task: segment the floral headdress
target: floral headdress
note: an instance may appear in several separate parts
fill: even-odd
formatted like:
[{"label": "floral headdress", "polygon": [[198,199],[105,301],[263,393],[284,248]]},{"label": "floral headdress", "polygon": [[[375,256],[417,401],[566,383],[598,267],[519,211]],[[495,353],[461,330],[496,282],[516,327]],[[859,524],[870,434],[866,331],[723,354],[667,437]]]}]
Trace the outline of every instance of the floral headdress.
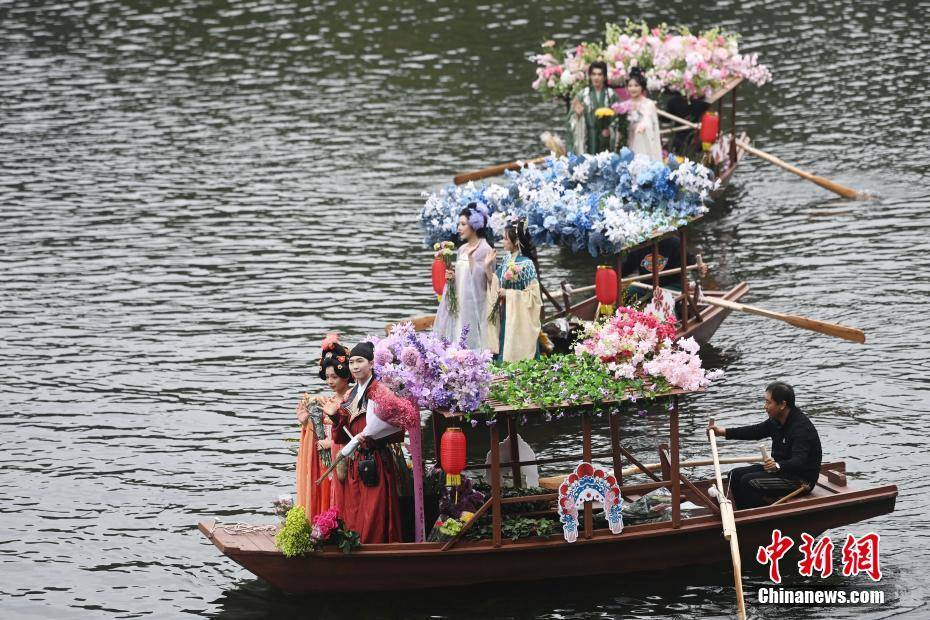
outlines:
[{"label": "floral headdress", "polygon": [[351,376],[348,370],[348,351],[346,347],[339,342],[339,336],[337,332],[327,334],[321,345],[320,371],[319,374],[321,379],[325,379],[325,370],[327,366],[332,366],[338,375],[347,378]]},{"label": "floral headdress", "polygon": [[490,210],[484,203],[474,203],[474,206],[470,205],[470,212],[468,216],[468,223],[471,228],[477,232],[485,228],[488,224],[490,216]]}]

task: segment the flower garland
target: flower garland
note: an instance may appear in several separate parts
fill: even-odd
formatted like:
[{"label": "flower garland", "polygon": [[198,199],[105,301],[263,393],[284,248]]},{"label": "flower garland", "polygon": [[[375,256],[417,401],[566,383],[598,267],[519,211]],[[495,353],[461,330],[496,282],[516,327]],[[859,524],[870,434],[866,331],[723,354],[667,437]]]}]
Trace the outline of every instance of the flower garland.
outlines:
[{"label": "flower garland", "polygon": [[324,543],[332,543],[338,546],[343,552],[348,553],[360,546],[358,533],[352,530],[347,529],[339,514],[338,508],[334,507],[314,517],[311,526],[303,507],[295,506],[287,512],[284,526],[275,537],[275,544],[286,557],[295,557],[321,548]]},{"label": "flower garland", "polygon": [[544,410],[561,408],[567,404],[592,402],[596,404],[630,398],[651,398],[658,394],[669,391],[670,385],[660,377],[655,379],[640,377],[629,379],[618,377],[599,359],[589,354],[567,354],[509,363],[501,366],[497,380],[491,386],[491,398],[514,407],[535,406]]},{"label": "flower garland", "polygon": [[687,390],[696,390],[704,388],[712,381],[723,375],[722,371],[705,372],[698,354],[699,345],[691,337],[672,341],[677,331],[677,321],[673,318],[661,318],[626,307],[619,307],[615,315],[603,322],[590,324],[586,327],[583,338],[575,347],[575,354],[580,355],[588,354],[597,358],[606,365],[606,369],[618,380],[632,380],[639,376],[651,377],[654,381],[661,379],[669,385]]},{"label": "flower garland", "polygon": [[594,61],[604,61],[608,67],[608,80],[615,83],[624,82],[636,66],[646,75],[648,90],[655,91],[665,88],[677,91],[691,98],[707,97],[731,78],[741,77],[760,87],[772,79],[769,69],[758,62],[758,54],[740,54],[739,49],[740,35],[716,28],[694,35],[685,27],[670,27],[664,24],[651,28],[644,22],[638,23],[627,20],[625,27],[607,23],[604,41],[569,45],[557,50],[554,40],[543,43],[543,52],[530,58],[537,66],[537,77],[531,87],[547,98],[575,96],[587,83],[587,67]]},{"label": "flower garland", "polygon": [[531,165],[517,172],[508,172],[509,188],[496,184],[449,186],[429,196],[420,213],[419,222],[428,245],[446,240],[455,236],[458,214],[471,201],[485,206],[491,214],[489,224],[496,235],[501,236],[507,221],[518,218],[527,220],[527,229],[536,245],[562,245],[576,252],[586,250],[593,256],[614,254],[659,234],[673,230],[708,210],[704,203],[710,192],[720,186],[706,167],[686,159],[680,162],[672,156],[667,163],[651,160],[624,147],[619,153],[604,152],[597,155],[571,155],[547,159],[544,167]]},{"label": "flower garland", "polygon": [[374,357],[374,373],[382,383],[398,394],[409,399],[421,408],[433,410],[447,410],[452,412],[471,413],[481,408],[487,396],[492,376],[490,371],[491,353],[486,350],[476,351],[465,348],[463,342],[451,343],[433,332],[416,332],[411,323],[401,323],[393,327],[387,338],[371,338],[375,346]]},{"label": "flower garland", "polygon": [[688,390],[702,389],[723,375],[722,371],[705,371],[697,354],[699,346],[692,338],[672,342],[678,329],[674,318],[661,318],[626,307],[620,307],[615,315],[604,321],[591,324],[584,333],[573,354],[510,363],[503,366],[491,390],[491,397],[512,406],[537,406],[543,409],[557,408],[568,403],[593,403],[650,398],[677,388]]}]

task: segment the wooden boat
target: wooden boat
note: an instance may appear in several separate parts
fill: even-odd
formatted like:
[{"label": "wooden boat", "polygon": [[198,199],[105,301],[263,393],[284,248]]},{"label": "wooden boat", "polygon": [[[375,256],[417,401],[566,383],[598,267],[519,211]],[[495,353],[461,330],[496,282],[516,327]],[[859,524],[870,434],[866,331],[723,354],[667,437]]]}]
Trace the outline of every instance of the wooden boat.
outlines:
[{"label": "wooden boat", "polygon": [[[680,126],[661,129],[660,134],[664,137],[683,131],[688,132],[684,148],[680,150],[676,150],[676,154],[698,161],[711,168],[720,182],[719,188],[712,193],[714,197],[724,193],[746,151],[737,148],[736,140],[750,143],[750,137],[744,132],[737,132],[737,89],[743,81],[743,77],[734,77],[709,96],[696,102],[698,111],[715,109],[721,124],[717,146],[710,153],[716,153],[716,157],[704,154],[696,131]],[[476,171],[458,174],[452,179],[456,185],[487,178],[499,176],[510,170],[518,170],[530,163],[540,165],[544,163],[546,155],[523,161],[515,161],[489,167]],[[726,131],[723,126],[726,111],[730,125]],[[565,99],[566,113],[569,109],[570,101]],[[696,122],[700,121],[699,114],[691,119]],[[668,122],[663,118],[659,118],[661,122]]]},{"label": "wooden boat", "polygon": [[[721,539],[719,506],[707,495],[711,480],[692,480],[680,471],[678,398],[684,391],[669,392],[673,404],[669,412],[669,448],[660,445],[661,474],[651,473],[652,482],[625,485],[621,465],[623,459],[644,471],[649,469],[620,445],[620,414],[608,416],[610,428],[610,451],[592,452],[593,403],[564,404],[565,409],[581,418],[582,454],[519,462],[513,441],[508,462],[501,462],[500,429],[515,437],[521,417],[543,412],[535,407],[516,408],[494,403],[494,423],[489,426],[491,452],[490,465],[472,464],[468,470],[490,469],[491,496],[459,534],[447,542],[405,543],[366,545],[347,555],[338,550],[325,550],[289,560],[274,546],[273,533],[236,533],[222,525],[199,523],[198,528],[221,552],[257,576],[285,592],[347,592],[439,588],[468,585],[570,578],[678,568],[729,561],[729,545]],[[579,516],[579,539],[572,544],[560,537],[507,540],[502,535],[502,505],[526,502],[555,502],[557,493],[504,498],[500,476],[502,468],[512,467],[512,480],[520,484],[520,467],[529,464],[590,462],[610,457],[624,500],[632,501],[659,486],[671,490],[671,520],[626,526],[620,534],[594,527],[592,502],[586,502]],[[810,495],[791,498],[778,505],[735,511],[742,554],[749,559],[758,547],[769,543],[774,528],[796,539],[803,531],[812,535],[894,511],[897,486],[855,488],[847,482],[844,462],[823,464],[818,484]],[[486,511],[491,513],[492,538],[467,542],[462,536]],[[433,429],[437,446],[442,427],[456,416],[433,414]],[[683,517],[680,503],[686,500],[703,507]]]},{"label": "wooden boat", "polygon": [[[623,255],[618,255],[613,258],[618,276],[618,290],[622,290],[634,280],[651,280],[652,288],[659,287],[660,276],[677,274],[679,278],[679,288],[690,292],[684,295],[680,293],[675,297],[676,311],[679,321],[678,338],[691,337],[701,343],[708,342],[731,311],[702,301],[702,297],[711,297],[732,301],[739,301],[749,290],[748,282],[741,282],[726,291],[702,291],[698,283],[691,283],[687,271],[697,266],[660,272],[654,261],[651,275],[622,278]],[[592,296],[572,305],[571,296],[594,291],[594,286],[573,289],[564,280],[561,284],[562,304],[546,293],[548,300],[555,306],[556,312],[548,317],[546,321],[561,317],[575,317],[584,321],[594,320],[599,306],[598,298]],[[687,226],[701,219],[697,218],[687,225],[676,230],[653,238],[635,246],[627,248],[627,252],[651,245],[653,257],[659,254],[658,245],[666,237],[677,236],[681,250],[681,265],[687,265]]]},{"label": "wooden boat", "polygon": [[[442,543],[407,543],[391,545],[368,545],[350,554],[328,550],[289,560],[275,547],[272,533],[234,535],[201,521],[198,529],[226,556],[277,588],[290,593],[374,590],[425,589],[500,582],[525,581],[670,569],[729,562],[729,548],[721,541],[719,517],[708,511],[706,515],[683,519],[679,528],[669,531],[665,524],[628,525],[618,537],[605,530],[594,530],[592,537],[569,544],[560,538],[511,541],[505,539],[497,549],[490,541],[460,543],[454,550],[442,551]],[[803,531],[816,537],[824,531],[893,512],[897,487],[857,488],[830,482],[829,473],[842,469],[843,463],[826,464],[817,488],[811,495],[776,506],[735,511],[741,551],[745,558],[753,558],[757,548],[770,543],[773,528],[797,540]],[[713,481],[695,481],[695,485],[704,491]],[[635,499],[635,484],[628,489],[628,499]]]},{"label": "wooden boat", "polygon": [[[662,272],[662,276],[678,274],[681,290],[691,290],[688,296],[678,294],[675,300],[679,326],[677,337],[693,337],[700,343],[708,342],[732,310],[702,302],[702,297],[711,297],[737,302],[750,290],[747,282],[741,282],[726,291],[702,291],[697,283],[689,285],[688,271],[696,266],[683,270],[679,269]],[[573,304],[571,296],[594,291],[594,285],[573,289],[565,280],[560,283],[561,300],[556,299],[545,286],[540,287],[545,301],[549,303],[547,315],[544,307],[543,329],[555,344],[556,352],[567,352],[571,334],[566,334],[564,338],[558,338],[554,335],[558,329],[546,327],[553,321],[561,317],[590,321],[595,318],[599,305],[597,298],[592,296]],[[626,248],[626,253],[652,245],[654,256],[658,254],[658,244],[667,237],[677,236],[682,250],[682,265],[687,263],[687,228],[701,219],[700,217],[673,231],[658,235],[642,243]],[[404,322],[411,322],[416,330],[426,330],[432,328],[436,315],[424,315],[405,319]],[[618,277],[618,290],[622,290],[633,280],[651,279],[653,287],[659,286],[659,274],[653,276],[639,276],[631,278]],[[614,262],[618,275],[622,273],[623,254],[605,258],[606,262]],[[385,324],[385,332],[389,333],[394,324]],[[658,269],[654,264],[654,272]]]}]

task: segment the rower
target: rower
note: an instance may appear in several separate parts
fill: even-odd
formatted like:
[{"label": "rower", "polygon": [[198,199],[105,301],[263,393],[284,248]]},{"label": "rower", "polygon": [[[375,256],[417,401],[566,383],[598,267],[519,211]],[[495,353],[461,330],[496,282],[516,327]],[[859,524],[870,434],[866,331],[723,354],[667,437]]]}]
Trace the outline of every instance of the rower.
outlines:
[{"label": "rower", "polygon": [[738,440],[755,440],[772,437],[771,455],[762,463],[733,469],[729,475],[729,485],[737,510],[768,505],[789,494],[808,494],[817,483],[822,459],[822,451],[819,436],[812,422],[795,404],[794,388],[786,383],[778,381],[768,385],[765,391],[764,408],[769,418],[758,424],[734,428],[726,428],[713,425],[709,427],[718,436]]}]

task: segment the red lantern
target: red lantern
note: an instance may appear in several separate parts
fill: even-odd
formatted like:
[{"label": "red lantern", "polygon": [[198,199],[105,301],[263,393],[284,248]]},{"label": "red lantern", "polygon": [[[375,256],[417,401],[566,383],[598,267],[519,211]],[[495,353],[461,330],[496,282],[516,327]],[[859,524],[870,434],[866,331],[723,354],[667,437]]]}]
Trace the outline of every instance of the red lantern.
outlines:
[{"label": "red lantern", "polygon": [[443,433],[440,446],[440,460],[441,466],[446,475],[446,486],[457,486],[461,484],[461,473],[466,467],[466,438],[460,428],[450,427]]},{"label": "red lantern", "polygon": [[446,265],[442,258],[435,258],[432,265],[432,284],[435,294],[441,298],[445,288],[446,282]]},{"label": "red lantern", "polygon": [[702,117],[700,125],[700,137],[702,144],[703,150],[709,151],[712,145],[716,141],[719,131],[719,118],[716,113],[707,110]]},{"label": "red lantern", "polygon": [[618,295],[618,284],[616,271],[612,268],[603,264],[597,268],[595,283],[595,293],[599,303],[598,314],[604,313],[609,315],[613,313],[613,306],[617,303]]}]

